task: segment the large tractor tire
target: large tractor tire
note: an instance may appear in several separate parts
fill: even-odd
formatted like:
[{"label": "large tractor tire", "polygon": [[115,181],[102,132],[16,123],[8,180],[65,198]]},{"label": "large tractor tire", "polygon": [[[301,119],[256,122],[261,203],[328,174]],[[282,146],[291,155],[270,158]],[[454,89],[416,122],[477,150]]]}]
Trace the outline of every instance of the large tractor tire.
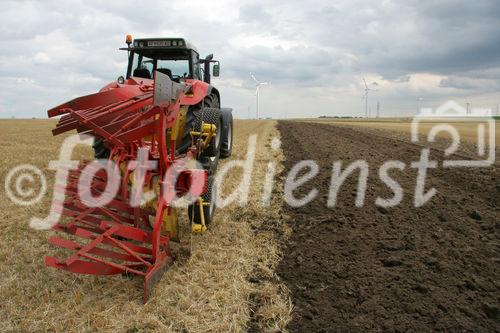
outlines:
[{"label": "large tractor tire", "polygon": [[231,109],[221,109],[222,115],[222,140],[220,150],[220,158],[226,158],[230,157],[232,153],[233,143],[233,118]]},{"label": "large tractor tire", "polygon": [[202,123],[206,123],[211,124],[216,126],[216,132],[215,137],[212,138],[208,146],[201,152],[199,160],[205,169],[209,171],[209,174],[214,174],[216,171],[218,165],[222,140],[222,115],[220,109],[214,108],[204,108],[197,116],[195,127],[195,131],[201,131]]},{"label": "large tractor tire", "polygon": [[214,94],[210,94],[204,98],[204,107],[220,108],[220,102],[218,97]]},{"label": "large tractor tire", "polygon": [[191,145],[191,141],[190,130],[196,130],[195,127],[197,120],[197,115],[201,112],[202,108],[220,108],[218,97],[214,94],[209,94],[211,95],[206,96],[203,101],[195,105],[189,107],[186,117],[183,136],[180,143],[177,145],[177,149],[178,153],[185,153]]},{"label": "large tractor tire", "polygon": [[[204,202],[211,203],[208,205],[203,205],[203,214],[205,222],[207,226],[211,224],[215,211],[216,207],[217,189],[214,176],[208,176],[206,182],[206,191],[201,197]],[[194,222],[196,224],[202,224],[202,220],[198,202],[188,206],[188,210],[189,220]]]},{"label": "large tractor tire", "polygon": [[205,108],[197,117],[195,127],[196,131],[201,131],[202,123],[207,123],[216,126],[216,135],[211,140],[208,146],[203,151],[200,155],[209,157],[218,156],[219,154],[222,141],[222,114],[220,109],[212,108]]}]

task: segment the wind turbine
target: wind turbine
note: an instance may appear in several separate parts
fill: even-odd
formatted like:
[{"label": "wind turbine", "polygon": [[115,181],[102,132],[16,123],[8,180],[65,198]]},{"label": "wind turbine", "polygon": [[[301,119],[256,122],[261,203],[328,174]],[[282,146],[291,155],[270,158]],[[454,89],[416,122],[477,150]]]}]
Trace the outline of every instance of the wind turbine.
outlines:
[{"label": "wind turbine", "polygon": [[[379,91],[375,89],[370,89],[367,84],[365,78],[363,78],[363,80],[365,87],[365,92],[364,96],[365,102],[365,117],[368,117],[368,95],[369,91]],[[379,85],[375,82],[374,83],[375,85]]]},{"label": "wind turbine", "polygon": [[423,100],[423,98],[421,97],[417,97],[416,102],[417,100],[417,114],[421,113],[420,112],[420,105]]},{"label": "wind turbine", "polygon": [[256,99],[256,118],[259,119],[259,91],[261,86],[271,84],[268,82],[262,82],[258,81],[254,75],[250,72],[250,75],[255,82],[256,84],[256,89],[255,93]]}]

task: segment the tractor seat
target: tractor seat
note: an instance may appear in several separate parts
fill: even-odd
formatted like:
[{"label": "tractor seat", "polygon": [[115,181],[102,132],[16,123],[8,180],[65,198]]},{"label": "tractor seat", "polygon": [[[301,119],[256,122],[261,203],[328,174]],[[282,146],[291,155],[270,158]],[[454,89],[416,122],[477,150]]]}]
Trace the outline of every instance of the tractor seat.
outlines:
[{"label": "tractor seat", "polygon": [[146,68],[139,68],[134,70],[133,75],[134,77],[138,77],[142,78],[151,79],[151,75],[150,71]]},{"label": "tractor seat", "polygon": [[170,69],[166,68],[158,68],[157,71],[166,75],[172,80],[172,71]]}]

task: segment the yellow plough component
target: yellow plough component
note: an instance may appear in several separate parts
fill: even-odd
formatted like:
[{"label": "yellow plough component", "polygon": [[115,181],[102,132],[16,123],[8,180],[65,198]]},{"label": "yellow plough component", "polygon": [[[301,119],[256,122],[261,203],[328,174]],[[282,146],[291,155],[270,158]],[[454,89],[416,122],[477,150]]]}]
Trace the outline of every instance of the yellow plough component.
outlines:
[{"label": "yellow plough component", "polygon": [[[161,230],[162,234],[168,234],[171,240],[175,242],[179,242],[178,225],[178,218],[177,211],[173,206],[163,212],[162,225]],[[144,192],[148,192],[148,191],[152,190],[156,193],[156,198],[145,203],[141,208],[148,208],[153,209],[156,207],[160,193],[160,186],[158,182],[155,182],[155,184],[152,188],[147,185],[144,188]],[[152,226],[155,218],[151,216],[149,221]]]},{"label": "yellow plough component", "polygon": [[178,225],[178,218],[177,211],[173,206],[170,210],[170,214],[168,214],[168,210],[165,210],[163,217],[162,230],[163,233],[168,233],[170,236],[172,241],[179,242]]},{"label": "yellow plough component", "polygon": [[198,137],[203,138],[203,147],[207,147],[210,142],[215,135],[216,135],[217,131],[216,125],[211,124],[207,123],[203,123],[202,126],[202,130],[201,132],[193,131],[190,132],[193,137],[195,136]]},{"label": "yellow plough component", "polygon": [[[174,207],[169,210],[165,210],[163,217],[162,230],[161,228],[163,234],[168,234],[172,241],[179,241],[178,226],[178,220],[177,211]],[[203,142],[203,146],[207,146],[216,134],[216,126],[208,123],[202,123],[202,132],[191,131],[191,135],[202,138]],[[202,198],[198,198],[198,205],[197,209],[200,209],[201,224],[197,224],[191,221],[193,233],[198,234],[204,233],[207,229],[205,222],[203,207],[211,204],[208,202],[204,202]],[[181,111],[176,123],[172,128],[172,131],[167,139],[174,140],[179,136],[180,128],[185,126],[185,117],[187,109],[182,107],[180,111]],[[145,184],[143,189],[144,193],[152,190],[156,193],[156,198],[160,197],[160,189],[159,182],[152,182],[155,186]],[[154,209],[157,205],[158,198],[143,204],[143,208],[149,208]],[[129,184],[133,192],[135,186],[134,181],[134,171],[131,171],[129,175]],[[122,165],[121,170],[122,174],[125,174],[126,166]],[[149,222],[153,224],[153,219]]]},{"label": "yellow plough component", "polygon": [[203,208],[203,206],[211,205],[210,204],[209,202],[205,202],[202,198],[198,198],[198,209],[200,210],[201,224],[196,224],[192,221],[191,220],[192,226],[192,232],[196,234],[200,234],[204,233],[207,229],[205,222],[205,218]]},{"label": "yellow plough component", "polygon": [[[198,137],[202,139],[202,146],[207,147],[212,139],[216,135],[217,131],[217,126],[212,124],[206,123],[202,123],[202,131],[200,132],[195,131],[191,131],[191,135],[194,137]],[[192,233],[196,234],[200,234],[204,233],[207,229],[205,222],[205,219],[203,207],[211,205],[209,202],[205,202],[202,198],[198,198],[198,206],[194,209],[199,209],[200,212],[201,224],[194,223],[194,221],[191,221],[192,227]]]}]

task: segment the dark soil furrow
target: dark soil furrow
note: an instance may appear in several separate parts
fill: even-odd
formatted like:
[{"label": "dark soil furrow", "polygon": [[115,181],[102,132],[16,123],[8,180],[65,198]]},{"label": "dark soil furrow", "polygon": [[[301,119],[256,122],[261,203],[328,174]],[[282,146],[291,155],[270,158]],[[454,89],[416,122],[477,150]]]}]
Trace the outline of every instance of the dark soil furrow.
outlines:
[{"label": "dark soil furrow", "polygon": [[[291,290],[296,313],[288,328],[293,332],[342,331],[429,331],[433,330],[456,331],[499,331],[500,259],[498,189],[498,166],[481,169],[441,169],[429,170],[426,187],[436,186],[438,193],[422,207],[416,208],[412,205],[417,171],[409,167],[410,162],[419,160],[422,147],[343,127],[330,125],[292,122],[280,122],[279,127],[282,137],[286,172],[300,160],[313,159],[320,165],[320,173],[293,193],[298,197],[304,196],[313,188],[319,189],[319,195],[306,206],[297,208],[285,207],[293,233],[284,250],[285,255],[278,268],[278,273]],[[350,176],[341,188],[336,207],[330,209],[326,207],[333,161],[344,160],[343,167],[358,159],[366,160],[370,167],[365,205],[355,208],[354,199],[356,194],[357,174]],[[396,170],[390,174],[404,188],[404,197],[400,205],[385,209],[377,208],[374,203],[376,196],[389,197],[393,194],[378,178],[378,169],[386,160],[400,160],[407,165],[403,171]],[[443,160],[436,149],[431,155],[432,159]]]}]

